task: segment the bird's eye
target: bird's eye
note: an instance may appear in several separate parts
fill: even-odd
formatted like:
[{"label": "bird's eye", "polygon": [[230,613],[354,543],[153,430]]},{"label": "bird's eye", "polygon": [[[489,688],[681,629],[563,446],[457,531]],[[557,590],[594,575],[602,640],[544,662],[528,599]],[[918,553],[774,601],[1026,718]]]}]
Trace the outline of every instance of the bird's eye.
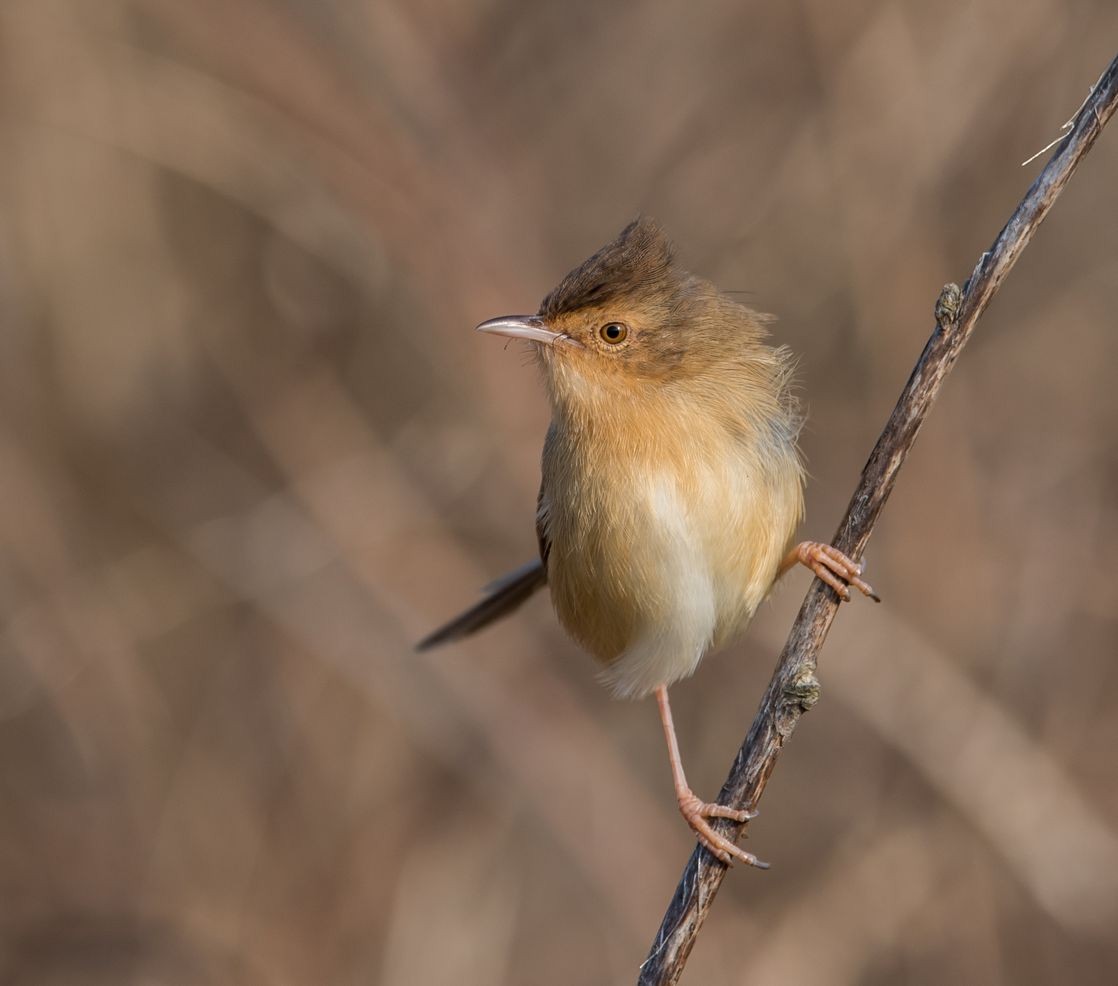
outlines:
[{"label": "bird's eye", "polygon": [[628,335],[628,328],[625,324],[617,322],[611,322],[602,326],[599,330],[599,335],[602,340],[610,344],[618,344],[624,341]]}]

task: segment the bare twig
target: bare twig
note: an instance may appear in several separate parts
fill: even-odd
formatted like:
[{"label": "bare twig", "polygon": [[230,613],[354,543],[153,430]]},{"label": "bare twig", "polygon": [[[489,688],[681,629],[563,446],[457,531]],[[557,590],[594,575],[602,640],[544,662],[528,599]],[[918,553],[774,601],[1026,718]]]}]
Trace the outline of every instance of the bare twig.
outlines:
[{"label": "bare twig", "polygon": [[[990,248],[980,258],[963,291],[955,285],[945,286],[936,305],[936,325],[865,467],[858,486],[832,544],[856,559],[861,555],[908,452],[947,375],[987,305],[1118,104],[1118,56],[1109,65],[1074,118],[1074,124]],[[816,660],[838,607],[838,595],[815,579],[806,596],[748,734],[739,751],[718,800],[734,807],[756,807],[783,747],[801,716],[817,699]],[[638,978],[641,986],[677,983],[703,922],[727,869],[704,849],[697,847],[689,860]],[[720,821],[721,830],[735,838],[742,826]]]}]

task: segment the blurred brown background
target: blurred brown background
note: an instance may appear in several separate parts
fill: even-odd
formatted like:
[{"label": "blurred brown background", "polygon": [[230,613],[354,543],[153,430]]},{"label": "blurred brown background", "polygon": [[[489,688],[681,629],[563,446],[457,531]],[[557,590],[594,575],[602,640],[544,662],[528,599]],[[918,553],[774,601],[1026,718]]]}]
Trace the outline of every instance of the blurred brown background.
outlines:
[{"label": "blurred brown background", "polygon": [[[469,645],[418,656],[410,644],[494,577],[529,558],[545,400],[523,353],[470,332],[483,317],[531,310],[559,277],[642,210],[674,234],[685,264],[780,318],[774,333],[800,355],[810,482],[806,535],[827,538],[927,332],[940,284],[965,278],[1041,165],[1018,165],[1055,136],[1116,50],[1118,7],[1110,0],[734,3],[396,2],[281,0],[5,0],[0,22],[0,982],[24,984],[589,984],[632,982],[692,844],[675,808],[654,705],[611,703],[542,600]],[[748,843],[774,870],[733,872],[693,955],[685,983],[1112,983],[1118,980],[1117,387],[1118,129],[1106,132],[986,316],[919,442],[869,549],[870,574],[887,604],[845,607],[822,658],[823,701],[802,725],[778,769]],[[675,691],[676,716],[692,782],[709,797],[718,789],[808,581],[802,571],[778,591],[745,639]]]}]

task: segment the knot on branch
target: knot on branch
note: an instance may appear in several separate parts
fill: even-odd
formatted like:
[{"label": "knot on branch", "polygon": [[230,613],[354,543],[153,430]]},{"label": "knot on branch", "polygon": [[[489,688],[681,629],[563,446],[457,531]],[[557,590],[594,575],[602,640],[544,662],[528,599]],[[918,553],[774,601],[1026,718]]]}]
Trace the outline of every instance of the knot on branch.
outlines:
[{"label": "knot on branch", "polygon": [[962,291],[956,283],[948,283],[943,286],[935,304],[935,319],[941,329],[946,329],[957,322],[960,312],[962,300]]},{"label": "knot on branch", "polygon": [[819,701],[821,694],[821,685],[812,668],[805,668],[797,673],[795,677],[784,686],[783,693],[785,704],[795,705],[797,714],[808,711]]}]

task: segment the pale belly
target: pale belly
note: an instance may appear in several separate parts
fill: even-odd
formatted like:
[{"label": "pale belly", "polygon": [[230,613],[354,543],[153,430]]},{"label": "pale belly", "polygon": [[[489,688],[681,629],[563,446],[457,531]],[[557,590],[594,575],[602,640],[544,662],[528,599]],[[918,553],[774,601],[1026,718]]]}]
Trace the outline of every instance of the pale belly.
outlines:
[{"label": "pale belly", "polygon": [[712,466],[691,461],[687,470],[648,469],[614,470],[609,477],[611,497],[605,500],[590,478],[564,504],[549,502],[547,527],[551,542],[547,576],[556,610],[566,629],[605,665],[602,677],[616,696],[638,697],[692,674],[705,653],[730,639],[746,625],[772,585],[801,513],[800,467],[791,452],[788,463],[761,476],[744,461]]}]

